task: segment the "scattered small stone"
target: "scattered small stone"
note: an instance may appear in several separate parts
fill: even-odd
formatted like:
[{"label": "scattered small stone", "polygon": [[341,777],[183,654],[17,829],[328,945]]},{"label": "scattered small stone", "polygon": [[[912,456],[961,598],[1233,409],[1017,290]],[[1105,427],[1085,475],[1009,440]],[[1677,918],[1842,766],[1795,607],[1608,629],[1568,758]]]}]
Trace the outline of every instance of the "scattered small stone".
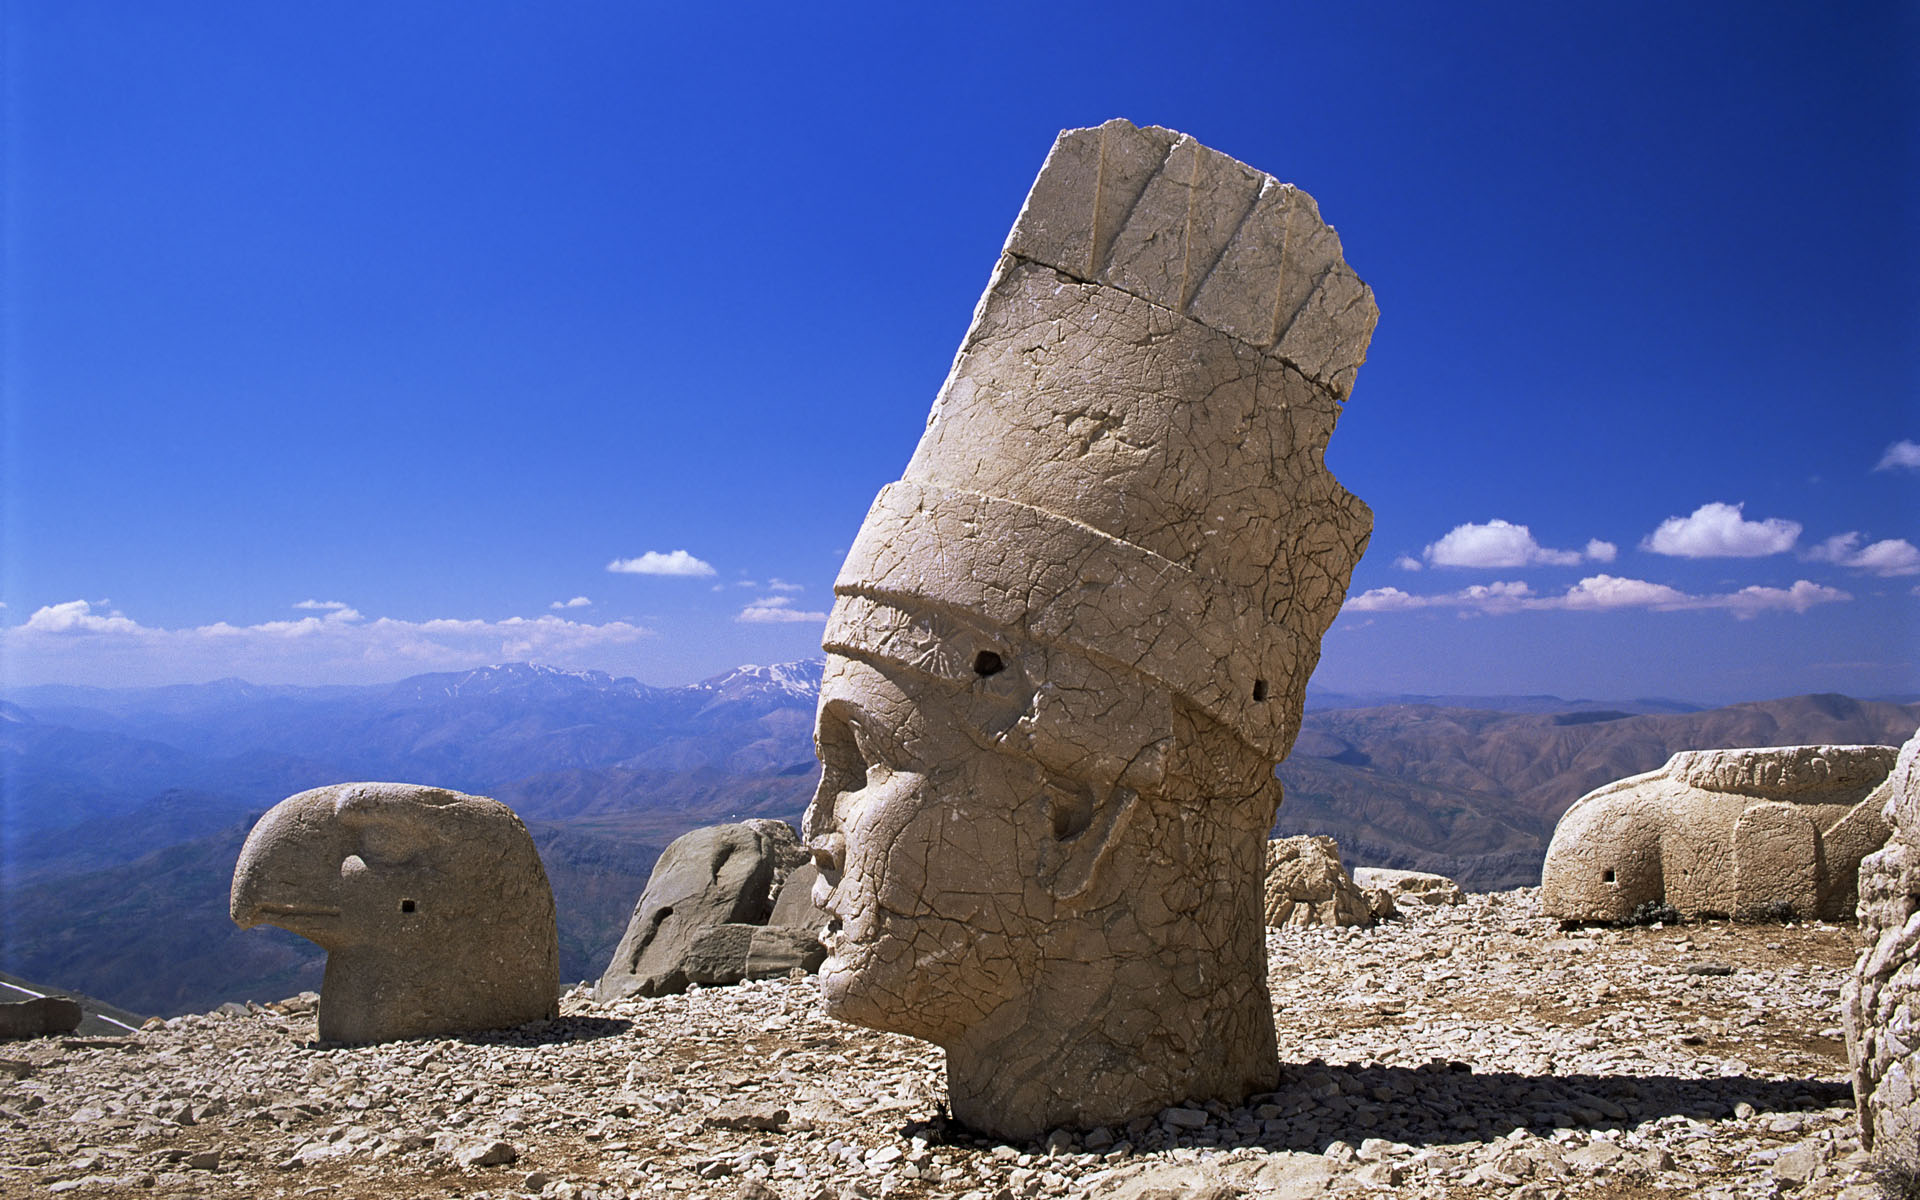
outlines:
[{"label": "scattered small stone", "polygon": [[[1539,944],[1562,936],[1526,890],[1413,909],[1354,937],[1319,927],[1269,931],[1270,976],[1283,1069],[1268,1089],[1235,1105],[1186,1102],[1174,1124],[1157,1114],[1109,1129],[1050,1131],[1041,1143],[985,1144],[940,1121],[944,1057],[936,1047],[824,1019],[812,976],[604,1004],[576,991],[540,1042],[507,1033],[316,1049],[313,1012],[290,1015],[269,1004],[243,1017],[182,1016],[140,1036],[139,1053],[88,1047],[14,1053],[32,1068],[23,1079],[0,1078],[0,1122],[0,1194],[144,1195],[125,1180],[152,1169],[156,1196],[232,1200],[269,1196],[414,1195],[413,1177],[458,1165],[457,1152],[505,1137],[518,1150],[517,1171],[477,1176],[468,1200],[768,1199],[759,1187],[789,1200],[1056,1200],[1143,1196],[1152,1179],[1186,1179],[1189,1196],[1545,1200],[1648,1195],[1868,1200],[1873,1160],[1860,1148],[1843,1067],[1807,1037],[1828,1026],[1853,954],[1849,928],[1768,928],[1783,950],[1770,952],[1746,929],[1690,924],[1691,952],[1647,928],[1596,933],[1584,953],[1545,955]],[[1398,1018],[1346,1001],[1360,980],[1406,1004]],[[1704,954],[1742,964],[1731,977],[1686,976],[1680,967]],[[789,1115],[773,1129],[727,1117]],[[1677,1035],[1706,1032],[1707,1049],[1679,1046]],[[1815,1152],[1825,1152],[1802,1183],[1792,1182]],[[1604,981],[1618,994],[1591,1000]]]},{"label": "scattered small stone", "polygon": [[504,1140],[495,1139],[489,1141],[475,1142],[462,1147],[454,1152],[454,1160],[460,1167],[477,1168],[507,1165],[517,1161],[520,1152],[514,1145]]}]

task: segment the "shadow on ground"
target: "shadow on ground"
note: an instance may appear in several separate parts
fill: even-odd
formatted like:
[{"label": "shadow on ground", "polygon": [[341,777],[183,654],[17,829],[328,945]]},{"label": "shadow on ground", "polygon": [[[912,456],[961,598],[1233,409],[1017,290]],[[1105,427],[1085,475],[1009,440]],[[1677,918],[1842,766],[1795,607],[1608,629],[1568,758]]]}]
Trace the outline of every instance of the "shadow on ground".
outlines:
[{"label": "shadow on ground", "polygon": [[[1109,1131],[1143,1150],[1190,1144],[1323,1153],[1335,1140],[1355,1144],[1367,1138],[1382,1138],[1415,1146],[1492,1141],[1522,1127],[1544,1135],[1559,1127],[1589,1130],[1628,1128],[1675,1115],[1706,1121],[1731,1118],[1737,1104],[1749,1104],[1756,1114],[1812,1111],[1853,1103],[1849,1085],[1816,1078],[1776,1080],[1740,1075],[1701,1079],[1653,1075],[1475,1073],[1461,1063],[1414,1067],[1305,1065],[1284,1068],[1279,1088],[1251,1097],[1241,1108],[1207,1105],[1208,1124],[1202,1129],[1171,1129],[1150,1116]],[[941,1114],[931,1121],[911,1123],[902,1133],[950,1143],[992,1145]]]},{"label": "shadow on ground", "polygon": [[632,1028],[633,1022],[627,1019],[586,1016],[567,1016],[542,1023],[510,1029],[458,1035],[458,1040],[472,1045],[553,1045],[596,1040],[623,1035]]}]

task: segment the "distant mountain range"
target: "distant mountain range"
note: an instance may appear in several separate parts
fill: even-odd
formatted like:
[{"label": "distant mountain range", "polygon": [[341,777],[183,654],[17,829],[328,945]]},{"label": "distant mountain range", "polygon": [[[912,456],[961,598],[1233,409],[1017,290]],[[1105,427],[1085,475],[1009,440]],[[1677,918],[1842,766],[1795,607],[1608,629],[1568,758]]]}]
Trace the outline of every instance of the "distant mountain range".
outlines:
[{"label": "distant mountain range", "polygon": [[[288,794],[329,783],[373,779],[427,783],[497,797],[525,818],[547,865],[559,909],[565,979],[599,974],[662,847],[688,828],[755,815],[797,821],[818,780],[810,736],[823,663],[812,661],[739,669],[684,688],[653,688],[629,678],[519,664],[424,675],[377,687],[261,687],[242,682],[125,690],[46,686],[16,690],[0,707],[0,969],[82,990],[137,1012],[201,1011],[227,999],[274,999],[317,984],[321,954],[307,942],[276,931],[239,932],[226,918],[226,894],[238,846],[257,815]],[[1657,766],[1676,749],[1821,742],[1903,742],[1920,722],[1920,707],[1818,695],[1707,710],[1675,701],[1565,701],[1552,697],[1356,697],[1314,692],[1296,751],[1278,771],[1287,792],[1277,830],[1333,834],[1350,863],[1445,870],[1472,888],[1533,883],[1554,820],[1575,797],[1604,782]]]}]

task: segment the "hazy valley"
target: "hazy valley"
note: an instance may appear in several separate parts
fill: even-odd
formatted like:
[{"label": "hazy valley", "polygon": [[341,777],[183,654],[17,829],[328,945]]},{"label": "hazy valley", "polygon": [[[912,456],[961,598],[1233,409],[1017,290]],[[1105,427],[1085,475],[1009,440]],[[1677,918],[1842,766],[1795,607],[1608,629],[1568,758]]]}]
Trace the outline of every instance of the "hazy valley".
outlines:
[{"label": "hazy valley", "polygon": [[[89,993],[140,1013],[203,1011],[226,999],[274,999],[317,985],[323,956],[308,943],[277,930],[238,931],[226,917],[227,890],[239,844],[257,815],[289,793],[357,778],[427,783],[495,796],[526,820],[551,876],[559,910],[563,979],[593,978],[601,971],[661,848],[689,828],[753,815],[798,820],[817,779],[810,737],[819,662],[742,669],[686,688],[658,689],[600,674],[511,665],[362,688],[262,688],[236,682],[142,690],[27,688],[0,705],[0,891],[0,971]],[[1676,749],[1826,742],[1903,742],[1920,722],[1920,706],[1820,694],[1696,711],[1675,702],[1584,702],[1542,697],[1313,697],[1297,749],[1278,772],[1287,790],[1276,831],[1332,834],[1352,864],[1436,869],[1482,891],[1534,883],[1555,818],[1577,797],[1601,783],[1659,766]]]}]

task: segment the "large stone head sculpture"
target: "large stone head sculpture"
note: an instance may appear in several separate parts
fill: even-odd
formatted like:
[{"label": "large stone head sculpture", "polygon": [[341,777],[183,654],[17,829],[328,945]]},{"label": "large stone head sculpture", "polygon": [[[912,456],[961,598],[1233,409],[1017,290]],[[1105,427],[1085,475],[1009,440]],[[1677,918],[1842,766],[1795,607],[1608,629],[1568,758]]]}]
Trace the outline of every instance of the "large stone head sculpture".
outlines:
[{"label": "large stone head sculpture", "polygon": [[558,953],[554,901],[542,864],[527,830],[510,808],[491,799],[434,788],[392,783],[352,783],[310,790],[282,801],[260,819],[242,847],[231,890],[231,917],[243,928],[270,923],[300,934],[328,951],[317,1026],[323,1041],[361,1042],[508,1027],[557,1015]]},{"label": "large stone head sculpture", "polygon": [[1370,531],[1371,513],[1327,473],[1321,456],[1377,319],[1371,293],[1343,263],[1338,240],[1307,195],[1172,131],[1120,122],[1062,133],[1032,189],[903,477],[877,497],[837,580],[816,739],[825,774],[806,821],[821,874],[815,898],[840,924],[822,979],[829,1012],[850,1021],[924,1038],[947,1048],[954,1114],[971,1126],[1011,1137],[1125,1119],[1187,1097],[1237,1098],[1271,1081],[1277,1064],[1261,927],[1261,856],[1280,795],[1271,771],[1296,736],[1306,682]]}]

